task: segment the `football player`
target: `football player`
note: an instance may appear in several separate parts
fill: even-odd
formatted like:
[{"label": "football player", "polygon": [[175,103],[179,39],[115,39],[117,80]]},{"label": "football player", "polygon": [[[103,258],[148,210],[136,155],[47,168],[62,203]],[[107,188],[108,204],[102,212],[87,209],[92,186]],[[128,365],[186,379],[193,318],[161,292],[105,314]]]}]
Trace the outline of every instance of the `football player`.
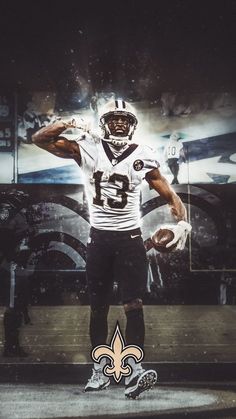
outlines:
[{"label": "football player", "polygon": [[[118,279],[123,303],[127,321],[125,333],[126,345],[137,345],[143,349],[145,330],[142,297],[147,281],[147,259],[140,228],[140,186],[144,179],[162,196],[169,205],[171,212],[176,220],[173,240],[168,244],[180,243],[180,248],[184,247],[187,235],[191,227],[186,221],[186,210],[181,200],[160,172],[159,165],[154,151],[149,146],[136,144],[131,141],[138,122],[133,106],[121,99],[109,101],[104,107],[100,117],[100,125],[102,129],[102,137],[83,132],[76,140],[71,141],[67,138],[65,132],[67,128],[76,127],[75,118],[70,122],[58,121],[51,125],[40,129],[32,138],[34,144],[60,157],[74,159],[85,173],[85,188],[88,200],[91,228],[87,248],[86,270],[91,310],[90,319],[90,335],[92,347],[106,344],[108,329],[107,320],[109,308],[109,298],[114,278]],[[140,363],[132,364],[133,371],[131,376],[125,378],[125,396],[135,398],[143,391],[152,387],[157,382],[157,373],[153,370],[144,370]],[[111,381],[102,373],[104,365],[95,363],[92,375],[85,387],[85,391],[105,389]]]},{"label": "football player", "polygon": [[185,157],[183,145],[181,142],[181,135],[177,131],[173,131],[169,138],[169,140],[166,145],[164,149],[164,157],[167,164],[170,170],[170,171],[173,175],[173,179],[171,183],[172,184],[179,184],[178,178],[180,161],[185,161]]},{"label": "football player", "polygon": [[20,190],[11,189],[0,192],[0,273],[1,277],[0,286],[0,294],[2,294],[4,303],[6,306],[3,319],[4,333],[4,344],[3,357],[27,357],[28,355],[24,350],[20,344],[20,329],[23,319],[25,324],[29,324],[30,320],[28,312],[29,297],[29,279],[27,273],[26,266],[27,258],[29,254],[29,238],[31,230],[28,221],[28,217],[24,209],[28,201],[29,195]]}]

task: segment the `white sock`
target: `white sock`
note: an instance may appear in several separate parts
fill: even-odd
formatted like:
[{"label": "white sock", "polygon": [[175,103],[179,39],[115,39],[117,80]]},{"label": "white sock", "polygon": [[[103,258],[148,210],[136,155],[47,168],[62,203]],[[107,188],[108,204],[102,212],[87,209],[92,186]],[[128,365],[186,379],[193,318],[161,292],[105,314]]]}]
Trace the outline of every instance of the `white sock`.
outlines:
[{"label": "white sock", "polygon": [[94,362],[94,369],[95,371],[102,370],[103,370],[103,369],[107,362],[107,359],[103,357],[99,363],[95,362],[97,363]]},{"label": "white sock", "polygon": [[130,366],[132,369],[132,374],[129,376],[125,378],[125,385],[128,385],[131,380],[136,376],[142,367],[141,363],[136,363],[134,359],[130,357],[127,360],[127,362]]}]

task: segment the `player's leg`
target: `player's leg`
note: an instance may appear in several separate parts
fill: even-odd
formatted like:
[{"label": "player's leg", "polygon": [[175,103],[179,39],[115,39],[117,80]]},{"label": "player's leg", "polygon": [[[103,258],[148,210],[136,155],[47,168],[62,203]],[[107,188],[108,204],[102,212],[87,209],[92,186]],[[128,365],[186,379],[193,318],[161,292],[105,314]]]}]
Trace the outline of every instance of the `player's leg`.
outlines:
[{"label": "player's leg", "polygon": [[120,241],[116,256],[115,267],[115,273],[119,283],[121,296],[124,306],[127,321],[125,334],[126,340],[126,344],[135,344],[143,348],[144,342],[145,330],[143,310],[142,297],[145,291],[147,283],[147,273],[148,265],[146,253],[141,235],[141,231],[138,229],[132,232],[126,232],[122,241]]},{"label": "player's leg", "polygon": [[170,171],[173,176],[172,183],[171,181],[172,185],[174,183],[174,179],[173,166],[173,159],[168,159],[168,166]]},{"label": "player's leg", "polygon": [[92,239],[87,248],[86,271],[90,308],[90,336],[92,347],[106,343],[108,327],[107,324],[107,319],[109,308],[109,299],[112,286],[112,257],[110,253],[110,250],[105,243],[96,236],[96,240]]},{"label": "player's leg", "polygon": [[123,303],[126,317],[126,327],[125,334],[126,344],[129,345],[135,344],[143,349],[144,347],[145,329],[143,309],[143,304],[141,298],[134,298],[130,300]]},{"label": "player's leg", "polygon": [[28,355],[20,345],[20,328],[22,324],[22,286],[22,278],[16,276],[16,265],[12,261],[9,265],[9,271],[5,270],[1,271],[4,288],[4,297],[6,305],[6,309],[4,313],[3,321],[4,331],[4,346],[3,357],[27,357]]},{"label": "player's leg", "polygon": [[[94,232],[91,236],[91,240],[87,248],[86,271],[89,296],[90,306],[90,320],[89,329],[91,344],[93,348],[101,344],[106,344],[108,329],[107,319],[109,308],[109,298],[112,287],[112,259],[109,248],[99,234],[99,233]],[[100,364],[94,363],[92,375],[85,387],[85,391],[91,391],[105,389],[111,381],[103,374],[104,360]]]},{"label": "player's leg", "polygon": [[[125,336],[127,345],[137,345],[143,349],[144,348],[145,328],[143,309],[142,296],[146,288],[147,280],[147,270],[148,266],[146,252],[141,235],[131,233],[123,243],[119,250],[120,262],[117,262],[117,272],[120,278],[121,293],[126,317],[126,327]],[[126,377],[125,382],[125,396],[135,398],[142,392],[151,388],[157,382],[157,373],[153,370],[145,371],[142,367],[141,363],[136,364],[131,357],[128,361],[132,368],[133,372],[130,377]]]},{"label": "player's leg", "polygon": [[178,184],[179,183],[178,178],[179,168],[178,159],[173,159],[172,167],[172,171],[174,178],[172,183],[174,184]]},{"label": "player's leg", "polygon": [[[144,349],[144,344],[145,328],[143,310],[143,304],[141,298],[137,298],[124,303],[124,307],[127,320],[126,331],[126,340],[127,344],[135,344]],[[157,375],[156,371],[152,370],[146,370],[142,367],[141,363],[136,363],[133,358],[129,358],[128,361],[129,365],[131,366],[133,371],[130,377],[126,377],[125,382],[125,395],[126,397],[135,399],[143,392],[152,388],[155,384],[157,380]]]}]

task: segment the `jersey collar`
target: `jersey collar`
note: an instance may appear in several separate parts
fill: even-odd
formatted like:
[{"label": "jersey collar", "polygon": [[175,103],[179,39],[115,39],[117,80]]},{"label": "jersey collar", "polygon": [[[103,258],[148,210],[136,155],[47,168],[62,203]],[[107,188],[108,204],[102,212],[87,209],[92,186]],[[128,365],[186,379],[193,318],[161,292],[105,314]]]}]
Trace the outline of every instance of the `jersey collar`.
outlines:
[{"label": "jersey collar", "polygon": [[113,166],[114,166],[127,157],[138,147],[138,145],[133,143],[134,144],[130,144],[128,148],[120,155],[117,157],[114,156],[107,142],[106,142],[102,140],[102,143],[105,153]]}]

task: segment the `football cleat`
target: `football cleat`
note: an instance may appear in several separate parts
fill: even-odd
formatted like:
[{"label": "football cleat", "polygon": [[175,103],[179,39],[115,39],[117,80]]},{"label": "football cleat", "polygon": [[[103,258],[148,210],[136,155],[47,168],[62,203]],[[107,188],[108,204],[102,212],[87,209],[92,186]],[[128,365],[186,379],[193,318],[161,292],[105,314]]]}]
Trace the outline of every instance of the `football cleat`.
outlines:
[{"label": "football cleat", "polygon": [[93,369],[92,376],[88,381],[84,389],[85,392],[97,391],[105,389],[109,386],[110,382],[109,378],[106,377],[103,373],[101,369],[97,370]]},{"label": "football cleat", "polygon": [[127,398],[134,399],[138,398],[139,395],[143,392],[152,389],[155,384],[156,384],[157,380],[157,375],[156,371],[152,370],[147,370],[141,369],[136,376],[132,377],[130,381],[125,387],[125,395]]}]

